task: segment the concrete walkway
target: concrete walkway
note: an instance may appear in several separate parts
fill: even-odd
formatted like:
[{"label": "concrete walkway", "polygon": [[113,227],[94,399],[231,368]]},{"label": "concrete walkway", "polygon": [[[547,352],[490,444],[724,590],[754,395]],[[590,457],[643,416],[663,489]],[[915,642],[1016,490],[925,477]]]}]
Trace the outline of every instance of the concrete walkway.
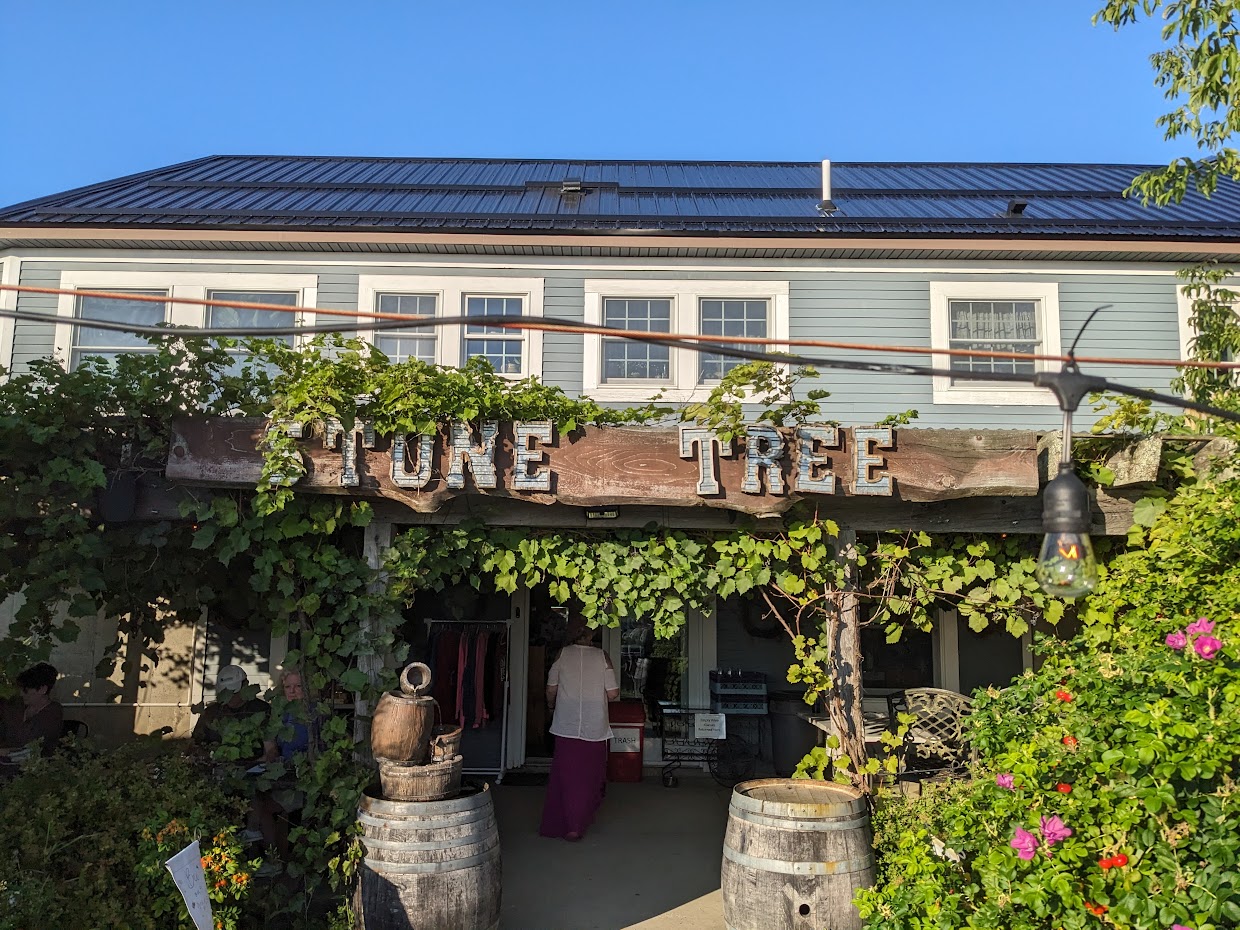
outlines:
[{"label": "concrete walkway", "polygon": [[720,865],[730,792],[707,777],[686,776],[682,768],[679,787],[667,789],[655,777],[638,784],[609,783],[607,798],[596,822],[582,842],[571,843],[538,836],[544,788],[496,786],[494,795],[503,854],[502,930],[724,930],[720,890]]}]

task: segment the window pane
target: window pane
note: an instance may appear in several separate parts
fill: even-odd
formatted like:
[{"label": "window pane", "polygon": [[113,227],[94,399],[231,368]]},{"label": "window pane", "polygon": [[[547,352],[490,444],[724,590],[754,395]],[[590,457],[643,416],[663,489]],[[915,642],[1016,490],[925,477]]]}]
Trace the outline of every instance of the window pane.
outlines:
[{"label": "window pane", "polygon": [[[951,300],[949,304],[950,348],[982,351],[1036,353],[1040,345],[1037,301],[987,301]],[[1033,360],[1016,359],[957,357],[951,359],[950,366],[953,370],[980,373],[1008,373],[1031,374],[1037,369]]]},{"label": "window pane", "polygon": [[[700,331],[703,335],[729,337],[766,338],[768,334],[768,318],[769,300],[702,299],[700,303]],[[699,382],[718,380],[745,360],[702,351],[699,355]]]},{"label": "window pane", "polygon": [[465,350],[467,357],[481,356],[487,359],[497,372],[505,374],[520,374],[522,370],[522,341],[518,339],[489,339],[467,338],[465,342]]},{"label": "window pane", "polygon": [[[665,382],[670,381],[670,347],[605,336],[602,340],[602,379],[606,382],[633,380]],[[642,332],[671,333],[671,300],[667,298],[642,299],[609,298],[604,301],[604,325],[613,328]]]},{"label": "window pane", "polygon": [[[132,323],[151,326],[165,323],[166,304],[162,302],[101,298],[84,296],[78,298],[74,314],[80,319]],[[107,330],[86,326],[75,326],[73,330],[70,365],[74,369],[85,355],[99,355],[110,358],[123,352],[141,352],[154,351],[154,347],[141,335],[113,330]],[[154,290],[126,291],[133,295],[167,297],[166,291]]]},{"label": "window pane", "polygon": [[[229,307],[213,307],[208,307],[206,327],[214,329],[252,329],[294,326],[297,320],[297,314],[275,310],[264,310]],[[270,293],[227,291],[213,291],[208,294],[210,300],[233,301],[244,303],[257,303],[297,307],[298,297],[297,293]],[[294,340],[292,334],[283,336],[267,337],[291,346]]]},{"label": "window pane", "polygon": [[[517,297],[487,296],[467,296],[466,301],[466,317],[491,316],[520,317],[522,313],[523,298]],[[467,332],[471,334],[477,333],[498,334],[514,334],[519,332],[499,326],[472,323],[467,325]]]},{"label": "window pane", "polygon": [[[436,337],[434,328],[404,330],[400,329],[382,329],[375,332],[375,346],[394,363],[414,359],[433,365],[436,359]],[[376,312],[418,316],[435,317],[437,307],[437,296],[425,294],[381,294],[377,297]]]}]

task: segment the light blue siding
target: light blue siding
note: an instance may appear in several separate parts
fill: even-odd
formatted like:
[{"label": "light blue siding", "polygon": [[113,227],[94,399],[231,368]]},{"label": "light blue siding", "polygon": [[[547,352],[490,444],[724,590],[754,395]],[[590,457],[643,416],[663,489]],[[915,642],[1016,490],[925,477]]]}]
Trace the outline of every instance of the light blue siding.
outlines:
[{"label": "light blue siding", "polygon": [[[543,277],[545,316],[574,320],[584,319],[584,281],[589,278],[692,280],[766,280],[789,283],[790,337],[845,342],[924,347],[925,353],[905,354],[810,348],[797,350],[811,356],[920,365],[930,365],[930,281],[1023,281],[1059,284],[1062,347],[1066,350],[1092,310],[1101,303],[1115,305],[1097,316],[1080,339],[1078,354],[1176,359],[1180,352],[1174,268],[1162,274],[1031,274],[1027,271],[987,274],[935,273],[927,270],[879,272],[784,261],[755,272],[752,259],[743,270],[688,270],[684,272],[615,266],[545,269],[532,264],[493,270],[465,266],[460,257],[444,256],[442,265],[432,268],[368,263],[323,265],[186,263],[171,267],[149,262],[102,263],[23,260],[22,284],[57,287],[63,270],[152,271],[318,274],[318,305],[334,309],[357,309],[359,274],[512,277]],[[935,405],[929,378],[823,368],[804,388],[821,387],[832,393],[825,403],[825,416],[848,425],[868,424],[910,408],[920,411],[916,426],[953,428],[1057,428],[1061,418],[1054,405]],[[582,389],[583,339],[579,336],[546,332],[543,337],[542,380],[575,394]],[[20,371],[33,359],[53,352],[53,326],[19,321],[15,330],[14,369]],[[1166,391],[1175,370],[1123,365],[1090,365],[1087,372],[1147,389]],[[55,312],[56,297],[22,294],[18,303],[20,309]],[[1088,425],[1090,413],[1083,409],[1079,425]]]}]

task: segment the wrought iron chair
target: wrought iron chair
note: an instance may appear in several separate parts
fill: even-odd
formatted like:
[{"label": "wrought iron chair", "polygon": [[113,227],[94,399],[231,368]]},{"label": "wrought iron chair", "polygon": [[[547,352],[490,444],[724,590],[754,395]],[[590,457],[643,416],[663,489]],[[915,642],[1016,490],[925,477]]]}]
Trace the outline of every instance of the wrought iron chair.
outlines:
[{"label": "wrought iron chair", "polygon": [[971,706],[971,700],[953,691],[935,688],[913,688],[887,695],[890,726],[893,732],[899,731],[898,713],[911,714],[915,719],[909,726],[899,750],[898,780],[919,782],[927,778],[962,775],[969,761],[969,751],[964,734],[964,719]]},{"label": "wrought iron chair", "polygon": [[69,719],[62,720],[61,738],[70,737],[81,739],[88,737],[89,727],[84,721]]}]

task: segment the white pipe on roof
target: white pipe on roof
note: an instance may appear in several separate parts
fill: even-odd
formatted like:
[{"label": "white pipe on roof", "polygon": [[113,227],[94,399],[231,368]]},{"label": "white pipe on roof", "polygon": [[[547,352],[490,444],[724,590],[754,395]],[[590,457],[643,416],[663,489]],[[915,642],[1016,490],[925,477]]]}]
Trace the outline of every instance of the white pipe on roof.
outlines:
[{"label": "white pipe on roof", "polygon": [[830,160],[822,160],[822,201],[825,203],[831,201],[831,164]]}]

